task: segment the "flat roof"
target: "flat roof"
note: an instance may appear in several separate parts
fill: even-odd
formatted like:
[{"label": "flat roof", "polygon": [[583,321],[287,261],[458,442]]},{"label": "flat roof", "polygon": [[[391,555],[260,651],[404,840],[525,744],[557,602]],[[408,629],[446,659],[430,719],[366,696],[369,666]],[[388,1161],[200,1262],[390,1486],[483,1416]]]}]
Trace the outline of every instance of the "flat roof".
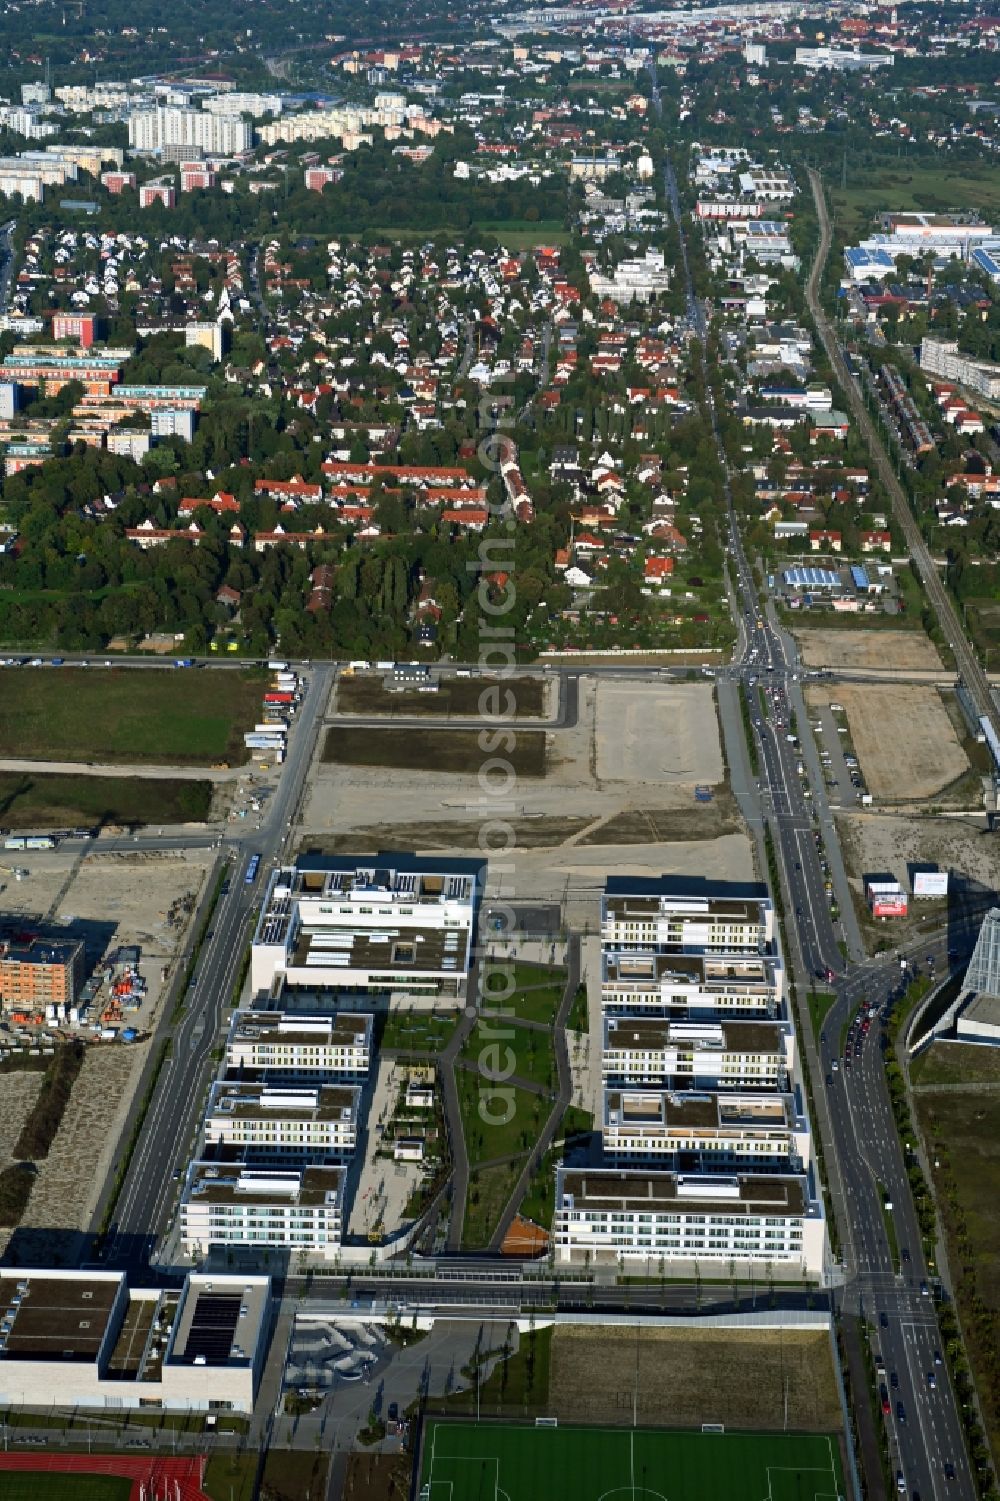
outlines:
[{"label": "flat roof", "polygon": [[605,1019],[605,1049],[623,1051],[659,1051],[674,1047],[698,1052],[722,1050],[728,1053],[782,1054],[784,1050],[783,1040],[790,1030],[787,1025],[776,1022],[728,1020],[690,1024],[674,1022],[666,1019],[622,1017],[609,1015]]},{"label": "flat roof", "polygon": [[282,1010],[278,1011],[252,1010],[235,1013],[229,1043],[251,1043],[270,1046],[361,1046],[370,1042],[373,1023],[373,1013],[341,1011],[330,1013],[310,1013]]},{"label": "flat roof", "polygon": [[105,1338],[125,1278],[47,1277],[43,1271],[27,1274],[5,1273],[0,1284],[0,1328],[9,1324],[0,1358],[59,1361],[63,1360],[95,1362]]},{"label": "flat roof", "polygon": [[[681,1174],[636,1170],[561,1170],[558,1175],[558,1194],[560,1203],[565,1195],[572,1195],[574,1211],[678,1211],[692,1213],[720,1213],[735,1215],[803,1216],[809,1204],[804,1178],[788,1176],[740,1175],[734,1178],[685,1179]],[[712,1190],[716,1184],[719,1190],[717,1197]]]},{"label": "flat roof", "polygon": [[219,1081],[212,1086],[205,1122],[233,1119],[273,1122],[330,1122],[357,1121],[361,1087],[322,1083],[280,1087],[265,1081],[252,1083]]},{"label": "flat roof", "polygon": [[610,947],[603,949],[604,968],[606,981],[615,983],[649,981],[657,984],[672,980],[680,984],[720,990],[739,985],[770,989],[776,985],[773,960],[776,956],[761,955],[754,949],[750,954],[674,953],[671,945],[659,945],[638,950]]},{"label": "flat roof", "polygon": [[317,1207],[329,1202],[341,1200],[346,1170],[338,1166],[307,1167],[301,1170],[274,1170],[233,1167],[200,1161],[190,1165],[185,1199],[193,1203],[220,1204],[244,1204],[251,1206]]},{"label": "flat roof", "polygon": [[766,885],[758,882],[731,882],[711,880],[706,878],[664,875],[657,877],[609,876],[605,884],[606,895],[640,895],[650,897],[667,897],[690,901],[735,899],[770,904],[770,895]]},{"label": "flat roof", "polygon": [[959,1015],[959,1020],[971,1019],[982,1024],[993,1026],[1000,1028],[1000,997],[983,992],[975,996]]},{"label": "flat roof", "polygon": [[336,925],[313,931],[303,928],[300,932],[289,960],[289,968],[311,968],[356,969],[381,972],[394,971],[465,974],[467,968],[468,930],[434,927],[394,927],[390,917],[381,928],[362,929]]},{"label": "flat roof", "polygon": [[247,1364],[253,1359],[268,1314],[270,1283],[268,1278],[204,1277],[189,1279],[175,1323],[168,1363],[217,1365]]},{"label": "flat roof", "polygon": [[719,1093],[714,1091],[672,1090],[633,1087],[628,1089],[606,1089],[604,1093],[604,1124],[610,1125],[612,1114],[618,1115],[617,1124],[623,1129],[649,1127],[662,1132],[689,1129],[715,1134],[736,1131],[749,1133],[756,1130],[777,1131],[786,1137],[795,1118],[791,1096],[775,1092],[755,1092]]}]

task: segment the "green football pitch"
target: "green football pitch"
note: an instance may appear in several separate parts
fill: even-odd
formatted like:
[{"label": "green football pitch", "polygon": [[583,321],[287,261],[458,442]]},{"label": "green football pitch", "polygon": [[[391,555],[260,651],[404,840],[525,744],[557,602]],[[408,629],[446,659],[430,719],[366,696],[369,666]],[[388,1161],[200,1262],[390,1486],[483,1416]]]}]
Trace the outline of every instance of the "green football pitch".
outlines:
[{"label": "green football pitch", "polygon": [[845,1495],[837,1442],[825,1436],[519,1426],[430,1422],[425,1436],[419,1501],[551,1501],[555,1496],[570,1501],[837,1501]]},{"label": "green football pitch", "polygon": [[132,1481],[127,1478],[97,1474],[61,1473],[37,1471],[0,1471],[0,1501],[128,1501],[132,1488]]}]

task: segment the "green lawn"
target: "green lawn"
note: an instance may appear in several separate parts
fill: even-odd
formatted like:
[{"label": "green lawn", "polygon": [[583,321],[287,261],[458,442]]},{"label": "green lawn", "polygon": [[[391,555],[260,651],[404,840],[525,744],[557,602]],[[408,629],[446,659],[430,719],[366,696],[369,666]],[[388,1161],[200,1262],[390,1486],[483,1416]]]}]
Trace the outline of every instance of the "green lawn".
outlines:
[{"label": "green lawn", "polygon": [[4,711],[0,718],[0,756],[90,762],[201,765],[226,760],[233,764],[247,760],[242,734],[259,717],[264,681],[260,676],[238,671],[68,668],[23,668],[3,673]]},{"label": "green lawn", "polygon": [[[525,962],[514,964],[512,980],[519,989],[558,982],[562,986],[565,982],[565,970],[558,966],[554,967]],[[497,961],[498,967],[506,961]]]},{"label": "green lawn", "polygon": [[987,218],[1000,213],[1000,183],[988,165],[979,170],[969,163],[962,167],[909,164],[903,160],[892,162],[884,159],[874,166],[855,169],[848,159],[846,191],[840,187],[840,173],[830,174],[827,185],[836,217],[836,228],[850,239],[872,227],[873,216],[889,207],[896,211],[921,210],[929,212],[968,211],[972,205]]},{"label": "green lawn", "polygon": [[836,998],[833,993],[818,993],[810,990],[808,997],[809,1012],[815,1039],[818,1043],[825,1019]]},{"label": "green lawn", "polygon": [[395,1009],[376,1017],[376,1033],[381,1024],[382,1030],[378,1042],[379,1048],[420,1050],[435,1053],[443,1049],[459,1021],[459,1011],[430,1012],[414,1009]]},{"label": "green lawn", "polygon": [[973,1044],[940,1040],[934,1042],[909,1065],[912,1083],[927,1086],[946,1084],[1000,1084],[1000,1050]]},{"label": "green lawn", "polygon": [[459,1067],[456,1076],[463,1127],[470,1164],[475,1166],[481,1163],[524,1153],[531,1149],[551,1111],[552,1101],[506,1083],[488,1081],[470,1070]]},{"label": "green lawn", "polygon": [[[508,1063],[513,1059],[512,1073],[522,1080],[547,1088],[554,1088],[557,1082],[551,1033],[513,1026],[502,1020],[487,1019],[475,1026],[463,1050],[462,1057],[482,1068],[484,1053],[489,1055],[485,1066],[491,1068],[498,1066],[504,1073],[508,1072]],[[492,1053],[493,1048],[500,1050],[497,1054]]]},{"label": "green lawn", "polygon": [[488,994],[484,998],[484,1010],[508,1010],[511,1014],[511,1019],[539,1022],[549,1026],[553,1023],[563,996],[563,986],[557,987],[537,987],[526,991],[516,992],[495,1005],[491,1005]]},{"label": "green lawn", "polygon": [[129,1501],[133,1481],[126,1477],[79,1474],[63,1474],[47,1472],[0,1472],[0,1501]]},{"label": "green lawn", "polygon": [[462,1249],[482,1249],[487,1246],[496,1228],[501,1214],[511,1196],[524,1159],[520,1158],[509,1163],[476,1170],[471,1175],[465,1209],[465,1216],[462,1233]]},{"label": "green lawn", "polygon": [[36,830],[121,824],[168,824],[205,821],[210,806],[212,791],[211,782],[166,778],[116,777],[0,772],[0,825],[10,830]]},{"label": "green lawn", "polygon": [[700,1501],[708,1497],[744,1501],[832,1501],[846,1493],[835,1439],[797,1434],[711,1434],[640,1429],[546,1428],[487,1423],[435,1422],[427,1426],[420,1474],[427,1501],[491,1501],[504,1494],[513,1501],[545,1501],[554,1496],[571,1496],[578,1501]]}]

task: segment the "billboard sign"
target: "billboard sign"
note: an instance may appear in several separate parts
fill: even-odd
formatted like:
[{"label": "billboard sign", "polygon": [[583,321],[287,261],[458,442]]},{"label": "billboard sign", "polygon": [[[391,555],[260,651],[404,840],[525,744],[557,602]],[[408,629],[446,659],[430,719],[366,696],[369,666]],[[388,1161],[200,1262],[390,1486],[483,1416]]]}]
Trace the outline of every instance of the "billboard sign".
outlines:
[{"label": "billboard sign", "polygon": [[913,897],[945,897],[948,893],[948,871],[923,871],[913,873]]},{"label": "billboard sign", "polygon": [[908,902],[905,892],[894,895],[877,896],[872,903],[872,915],[877,918],[896,917],[906,917],[908,909]]}]

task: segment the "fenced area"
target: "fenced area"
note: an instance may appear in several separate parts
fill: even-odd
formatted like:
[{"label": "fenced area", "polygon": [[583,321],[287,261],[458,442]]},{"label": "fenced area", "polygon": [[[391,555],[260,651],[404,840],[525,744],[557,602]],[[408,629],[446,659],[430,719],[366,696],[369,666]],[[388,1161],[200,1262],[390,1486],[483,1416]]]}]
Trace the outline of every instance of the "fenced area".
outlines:
[{"label": "fenced area", "polygon": [[419,1501],[548,1501],[556,1495],[580,1501],[701,1501],[724,1496],[729,1501],[841,1501],[845,1494],[838,1441],[827,1435],[732,1433],[708,1422],[698,1431],[683,1431],[484,1423],[480,1424],[430,1420],[423,1433]]}]

